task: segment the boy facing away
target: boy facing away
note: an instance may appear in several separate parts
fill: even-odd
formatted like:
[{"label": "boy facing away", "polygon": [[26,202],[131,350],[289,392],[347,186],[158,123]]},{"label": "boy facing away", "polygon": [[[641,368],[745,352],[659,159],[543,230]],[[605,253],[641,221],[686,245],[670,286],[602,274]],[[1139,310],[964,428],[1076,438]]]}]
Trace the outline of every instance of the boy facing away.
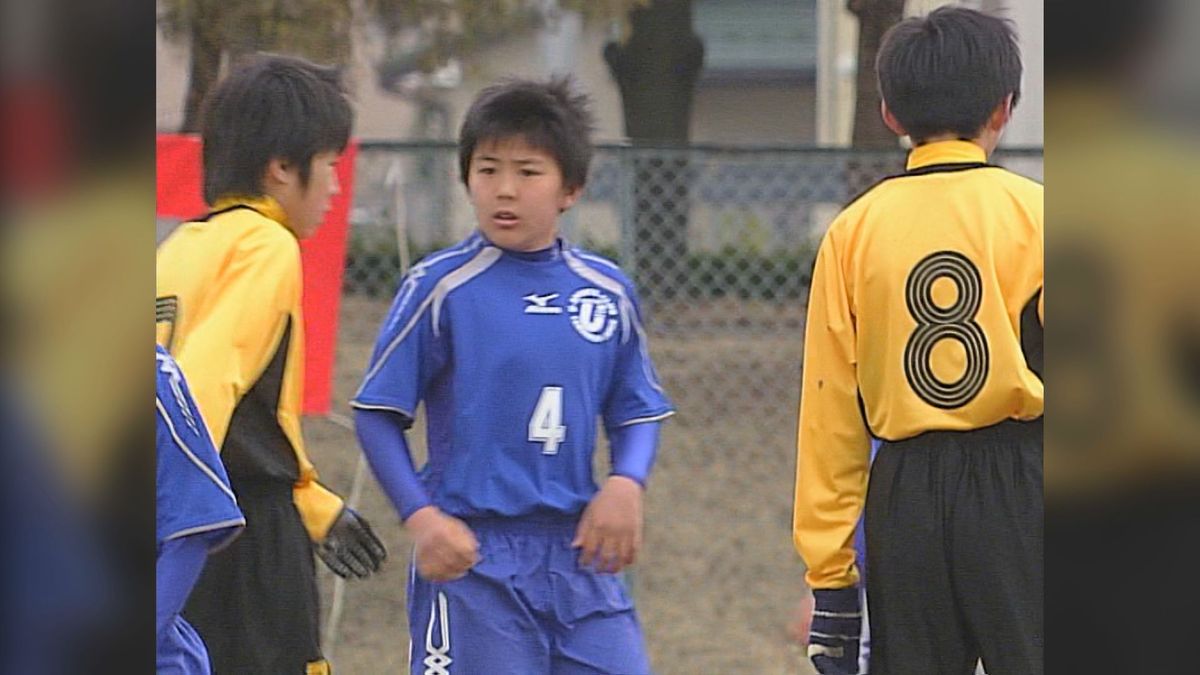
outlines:
[{"label": "boy facing away", "polygon": [[213,210],[206,218],[180,225],[160,247],[157,256],[157,341],[173,354],[188,379],[249,524],[240,538],[209,561],[184,611],[207,643],[215,673],[324,673],[330,670],[319,645],[319,602],[313,548],[337,575],[360,577],[371,575],[386,555],[383,547],[360,517],[320,483],[305,450],[300,423],[304,364],[300,244],[318,230],[338,186],[334,166],[349,137],[353,113],[334,71],[297,58],[266,54],[240,66],[221,82],[206,101],[202,132],[205,198]]},{"label": "boy facing away", "polygon": [[[455,247],[428,256],[407,274],[384,324],[362,384],[353,401],[359,437],[376,476],[416,541],[408,592],[412,672],[482,674],[650,673],[638,618],[618,572],[635,560],[642,536],[642,494],[656,453],[660,421],[674,413],[651,364],[633,285],[615,265],[559,238],[558,217],[576,202],[583,189],[591,156],[589,103],[560,78],[548,82],[508,81],[483,89],[466,114],[459,140],[460,171],[476,214],[478,230]],[[422,401],[427,411],[429,461],[417,476],[404,435]],[[591,471],[599,415],[611,444],[612,473],[598,490]]]},{"label": "boy facing away", "polygon": [[[861,622],[853,532],[865,504],[872,675],[919,673],[970,674],[979,657],[991,675],[1043,673],[1042,466],[1043,187],[988,163],[1019,95],[1021,67],[1015,36],[1005,21],[965,8],[944,8],[897,24],[885,37],[876,62],[887,127],[914,142],[905,173],[884,180],[850,205],[832,222],[817,255],[807,313],[793,535],[816,600],[808,655],[821,673],[855,673]],[[871,437],[882,440],[873,464],[868,464]]]}]

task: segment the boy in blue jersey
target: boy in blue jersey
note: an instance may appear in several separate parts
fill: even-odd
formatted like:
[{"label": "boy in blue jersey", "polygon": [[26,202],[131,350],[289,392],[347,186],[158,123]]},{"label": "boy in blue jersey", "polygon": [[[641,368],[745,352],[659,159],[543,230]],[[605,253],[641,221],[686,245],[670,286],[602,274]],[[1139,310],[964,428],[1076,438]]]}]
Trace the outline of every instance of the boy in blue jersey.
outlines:
[{"label": "boy in blue jersey", "polygon": [[227,544],[241,532],[245,522],[208,432],[177,365],[170,355],[160,346],[156,348],[156,444],[157,448],[156,507],[156,672],[183,675],[211,673],[207,650],[199,635],[179,614],[199,576],[209,553]]},{"label": "boy in blue jersey", "polygon": [[[643,491],[656,454],[660,421],[674,413],[651,364],[632,282],[613,264],[560,239],[557,218],[577,201],[585,185],[591,153],[589,99],[573,92],[566,78],[540,82],[510,80],[484,89],[468,111],[458,140],[460,168],[479,228],[458,246],[428,256],[406,275],[379,336],[368,370],[354,401],[358,435],[375,474],[416,541],[408,594],[412,672],[433,674],[650,673],[637,614],[617,573],[634,561],[641,543]],[[429,461],[417,474],[404,435],[420,402],[426,405]],[[612,472],[598,488],[591,471],[599,416],[611,445]]]}]

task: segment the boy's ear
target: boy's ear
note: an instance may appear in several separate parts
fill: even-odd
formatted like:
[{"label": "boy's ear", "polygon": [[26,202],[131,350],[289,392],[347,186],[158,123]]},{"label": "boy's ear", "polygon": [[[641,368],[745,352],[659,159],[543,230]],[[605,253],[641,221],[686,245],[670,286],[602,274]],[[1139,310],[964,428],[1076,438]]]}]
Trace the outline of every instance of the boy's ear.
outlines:
[{"label": "boy's ear", "polygon": [[900,122],[889,109],[885,101],[881,100],[880,109],[882,118],[885,124],[892,132],[901,137],[909,135]]},{"label": "boy's ear", "polygon": [[989,118],[987,124],[988,128],[993,131],[1000,131],[1011,120],[1014,96],[1010,93],[996,106]]},{"label": "boy's ear", "polygon": [[582,195],[583,191],[583,186],[577,186],[575,187],[565,189],[560,205],[559,212],[563,213],[574,205]]},{"label": "boy's ear", "polygon": [[264,172],[263,181],[264,185],[287,185],[295,181],[298,176],[298,172],[293,167],[291,163],[284,159],[277,157],[270,159]]}]

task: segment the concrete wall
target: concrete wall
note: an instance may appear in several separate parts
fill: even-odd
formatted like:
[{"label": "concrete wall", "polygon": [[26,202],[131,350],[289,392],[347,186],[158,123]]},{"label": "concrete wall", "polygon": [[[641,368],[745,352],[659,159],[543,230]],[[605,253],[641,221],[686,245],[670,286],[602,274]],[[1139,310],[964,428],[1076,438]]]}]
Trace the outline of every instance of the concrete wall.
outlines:
[{"label": "concrete wall", "polygon": [[815,88],[812,83],[778,85],[703,85],[696,91],[692,124],[692,141],[699,143],[762,144],[812,144],[815,140]]},{"label": "concrete wall", "polygon": [[[709,83],[698,86],[692,125],[693,141],[707,143],[811,143],[846,146],[850,141],[858,22],[845,9],[845,0],[817,0],[818,65],[815,83],[794,82],[737,84]],[[601,21],[584,26],[578,17],[566,12],[545,31],[515,35],[511,41],[483,51],[462,63],[460,84],[452,89],[429,90],[424,94],[447,111],[447,124],[438,136],[453,139],[468,104],[480,88],[502,76],[542,77],[556,72],[573,71],[580,86],[594,97],[598,141],[621,140],[624,133],[619,92],[602,58],[603,45],[613,34],[612,26]],[[356,135],[370,139],[413,139],[419,103],[384,91],[376,83],[372,65],[383,49],[378,36],[359,26],[349,78],[357,112]],[[1043,117],[1042,3],[1038,0],[976,0],[962,3],[992,11],[1000,7],[1015,21],[1022,44],[1026,75],[1023,96],[1003,143],[1010,145],[1042,145]],[[157,34],[157,118],[159,130],[173,131],[180,125],[186,85],[189,46],[170,42]],[[907,14],[925,12],[944,3],[938,0],[909,0]]]},{"label": "concrete wall", "polygon": [[[448,110],[448,126],[439,137],[454,138],[467,106],[481,88],[503,76],[542,78],[554,73],[573,72],[579,86],[592,96],[597,120],[596,140],[617,142],[625,137],[619,90],[602,57],[603,46],[613,33],[602,21],[583,26],[577,17],[568,16],[545,32],[519,35],[505,43],[482,51],[462,64],[460,85],[452,89],[426,91],[425,96]],[[698,88],[694,107],[692,131],[694,141],[713,143],[805,143],[814,140],[815,91],[812,84],[707,84]],[[372,64],[383,50],[379,38],[360,29],[348,78],[356,109],[356,136],[368,139],[410,139],[415,137],[418,102],[383,91],[376,81]],[[157,43],[157,118],[159,131],[175,131],[182,122],[182,109],[187,83],[189,45],[167,42],[159,32]]]}]

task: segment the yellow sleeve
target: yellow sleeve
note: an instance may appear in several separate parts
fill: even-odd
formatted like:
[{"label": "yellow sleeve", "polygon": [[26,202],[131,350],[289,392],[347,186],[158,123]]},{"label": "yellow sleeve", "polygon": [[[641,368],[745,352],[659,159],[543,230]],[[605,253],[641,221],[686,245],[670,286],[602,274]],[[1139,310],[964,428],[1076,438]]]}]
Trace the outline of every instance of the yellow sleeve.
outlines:
[{"label": "yellow sleeve", "polygon": [[832,237],[825,236],[814,267],[807,313],[797,451],[797,472],[794,503],[793,538],[797,550],[807,566],[806,579],[811,588],[830,589],[855,585],[858,581],[853,538],[864,504],[868,476],[870,439],[860,410],[856,369],[856,332],[845,280]]},{"label": "yellow sleeve", "polygon": [[293,486],[293,502],[299,512],[311,540],[318,543],[323,540],[344,506],[342,499],[315,480],[315,471],[303,472],[301,479]]},{"label": "yellow sleeve", "polygon": [[254,234],[239,242],[237,251],[227,262],[223,285],[202,318],[197,318],[174,355],[184,371],[196,401],[205,419],[216,447],[221,448],[237,404],[260,377],[278,347],[292,307],[292,299],[299,294],[300,269],[299,250],[294,240],[266,232]]}]

